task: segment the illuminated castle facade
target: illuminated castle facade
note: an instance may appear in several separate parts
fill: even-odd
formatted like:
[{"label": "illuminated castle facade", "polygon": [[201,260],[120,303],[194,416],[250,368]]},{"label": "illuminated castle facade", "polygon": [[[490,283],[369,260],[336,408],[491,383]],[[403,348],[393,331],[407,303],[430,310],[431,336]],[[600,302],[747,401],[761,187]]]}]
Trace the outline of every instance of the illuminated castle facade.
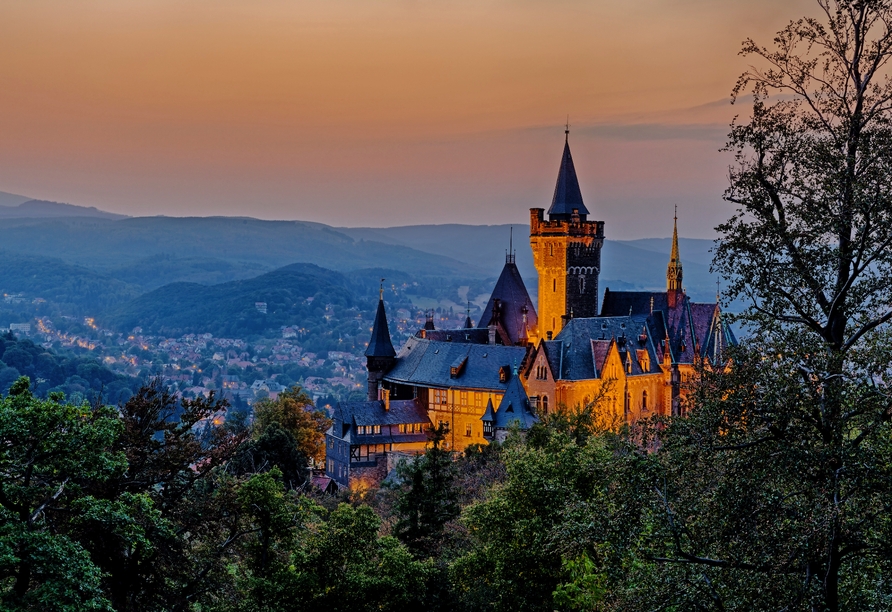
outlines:
[{"label": "illuminated castle facade", "polygon": [[327,435],[327,473],[342,486],[379,482],[401,453],[417,453],[424,445],[423,428],[439,425],[448,427],[447,444],[455,450],[504,438],[511,427],[526,429],[550,411],[592,404],[604,419],[617,425],[657,415],[682,415],[684,386],[699,361],[722,362],[724,349],[737,342],[717,303],[693,303],[685,292],[675,223],[665,292],[613,292],[607,287],[599,310],[599,279],[605,222],[592,220],[584,204],[566,134],[552,206],[530,210],[530,242],[538,275],[538,309],[533,303],[510,253],[476,328],[469,318],[463,329],[435,330],[430,322],[397,351],[392,346],[382,294],[379,303],[367,352],[368,400],[341,404],[335,409],[334,425]]}]

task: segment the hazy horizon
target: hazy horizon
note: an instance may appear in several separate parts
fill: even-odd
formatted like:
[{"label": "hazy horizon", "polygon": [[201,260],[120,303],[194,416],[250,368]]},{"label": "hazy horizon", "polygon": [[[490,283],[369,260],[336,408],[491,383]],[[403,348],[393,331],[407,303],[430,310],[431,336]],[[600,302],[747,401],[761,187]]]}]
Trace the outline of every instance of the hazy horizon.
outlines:
[{"label": "hazy horizon", "polygon": [[0,1],[4,16],[0,29],[0,191],[135,216],[232,216],[316,222],[345,227],[389,227],[410,225],[527,223],[529,207],[549,207],[569,114],[570,142],[586,204],[593,217],[605,221],[608,238],[621,240],[670,235],[674,204],[679,206],[679,231],[683,236],[705,238],[734,210],[722,200],[730,156],[720,153],[732,117],[749,109],[728,104],[728,94],[748,61],[737,54],[746,36],[766,45],[788,21],[816,11],[812,0],[717,2],[706,0],[638,0],[629,3],[532,0],[434,3],[396,0],[368,4],[273,0],[259,5],[237,1],[178,3],[165,0],[124,3],[96,0],[75,5],[58,0]]}]

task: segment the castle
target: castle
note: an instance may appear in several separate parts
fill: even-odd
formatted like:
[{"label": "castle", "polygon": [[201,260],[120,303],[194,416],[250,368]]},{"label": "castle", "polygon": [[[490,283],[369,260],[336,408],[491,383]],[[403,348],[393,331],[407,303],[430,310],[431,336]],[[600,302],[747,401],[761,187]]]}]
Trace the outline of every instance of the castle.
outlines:
[{"label": "castle", "polygon": [[511,426],[525,430],[550,411],[596,403],[602,416],[614,423],[629,423],[655,415],[681,415],[684,384],[699,361],[719,362],[724,348],[737,342],[717,303],[695,303],[685,294],[675,219],[665,292],[611,292],[607,287],[599,313],[599,277],[605,222],[589,220],[570,151],[567,131],[553,199],[547,214],[541,207],[530,210],[530,243],[538,276],[538,309],[534,306],[510,252],[477,327],[468,319],[463,329],[435,330],[431,320],[397,352],[391,341],[382,291],[367,351],[368,400],[340,403],[334,410],[332,427],[326,435],[326,474],[342,486],[371,486],[382,480],[401,456],[424,450],[429,426],[444,425],[447,431],[446,444],[454,450],[505,438]]}]

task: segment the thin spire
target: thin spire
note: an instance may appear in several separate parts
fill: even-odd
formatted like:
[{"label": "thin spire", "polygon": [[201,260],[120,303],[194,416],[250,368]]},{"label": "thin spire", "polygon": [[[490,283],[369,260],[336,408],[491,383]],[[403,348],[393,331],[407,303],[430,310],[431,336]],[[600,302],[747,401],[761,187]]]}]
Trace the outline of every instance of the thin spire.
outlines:
[{"label": "thin spire", "polygon": [[677,223],[677,204],[675,207],[673,233],[671,252],[670,259],[667,270],[667,291],[672,292],[677,292],[682,291],[683,271],[679,253]]},{"label": "thin spire", "polygon": [[565,126],[565,143],[568,142],[569,128],[570,128],[569,119],[569,115],[567,115],[567,120]]},{"label": "thin spire", "polygon": [[384,283],[386,279],[385,278],[381,278],[380,282],[379,297],[379,301],[383,301],[383,294],[384,290],[383,283]]},{"label": "thin spire", "polygon": [[513,226],[510,226],[509,232],[509,248],[506,254],[506,263],[515,263],[515,253],[513,247]]}]

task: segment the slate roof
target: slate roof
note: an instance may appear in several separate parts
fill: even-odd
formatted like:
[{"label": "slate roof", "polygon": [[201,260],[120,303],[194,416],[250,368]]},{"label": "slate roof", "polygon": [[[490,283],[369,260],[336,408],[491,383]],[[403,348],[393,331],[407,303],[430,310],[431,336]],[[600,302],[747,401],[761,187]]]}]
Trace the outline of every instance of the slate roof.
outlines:
[{"label": "slate roof", "polygon": [[[554,378],[565,380],[588,380],[602,377],[604,363],[611,348],[614,344],[625,364],[627,354],[632,368],[629,375],[660,373],[658,349],[645,317],[600,317],[571,319],[552,342],[543,342]],[[646,351],[650,368],[645,371],[641,369],[637,351]]]},{"label": "slate roof", "polygon": [[[424,336],[425,338],[436,341],[448,342],[481,344],[487,344],[488,340],[488,330],[477,328],[460,328],[462,329],[442,330],[435,330],[425,331]],[[420,338],[420,333],[416,335]]]},{"label": "slate roof", "polygon": [[531,409],[528,397],[522,384],[521,378],[515,371],[510,380],[505,393],[494,416],[494,429],[507,429],[515,422],[519,424],[520,429],[526,430],[539,420]]},{"label": "slate roof", "polygon": [[378,304],[370,341],[365,353],[366,357],[394,357],[396,354],[391,340],[385,310],[383,299],[380,299]]},{"label": "slate roof", "polygon": [[481,421],[493,422],[495,417],[495,412],[492,401],[491,396],[488,400],[485,412],[481,418]]},{"label": "slate roof", "polygon": [[492,320],[496,300],[499,300],[501,309],[501,323],[510,340],[510,344],[515,344],[523,337],[528,337],[529,333],[524,333],[523,326],[523,308],[527,309],[527,329],[535,329],[538,324],[536,311],[516,264],[512,261],[507,261],[494,288],[486,307],[478,323],[478,329],[486,329]]},{"label": "slate roof", "polygon": [[[627,315],[631,312],[633,317],[646,319],[654,340],[658,343],[659,357],[665,349],[670,352],[673,363],[693,363],[696,356],[709,357],[715,361],[718,354],[715,349],[716,337],[724,347],[736,345],[737,340],[731,328],[722,320],[720,308],[714,303],[694,303],[685,294],[675,307],[669,308],[667,292],[614,292],[608,288],[605,292],[601,313],[601,317]],[[716,336],[716,325],[720,330]],[[663,341],[668,338],[668,344]]]},{"label": "slate roof", "polygon": [[569,220],[574,208],[578,210],[582,221],[589,213],[583,202],[574,163],[571,155],[567,137],[564,148],[552,202],[548,212],[549,220]]},{"label": "slate roof", "polygon": [[[415,336],[410,338],[400,351],[395,364],[385,377],[386,381],[406,385],[443,388],[454,387],[484,390],[503,393],[508,384],[499,381],[500,368],[521,365],[526,354],[526,347],[436,341]],[[451,369],[453,365],[462,361],[467,356],[467,360],[457,376],[452,378]]]},{"label": "slate roof", "polygon": [[[357,426],[382,425],[394,425],[418,423],[430,424],[430,420],[424,407],[416,398],[409,400],[390,400],[390,410],[385,410],[385,405],[383,400],[367,401],[341,402],[334,408],[333,417],[333,433],[338,437],[343,438],[349,429]],[[371,442],[381,442],[381,437],[392,438],[385,432],[379,435],[356,436],[354,428],[351,439],[355,444],[367,440]],[[393,436],[394,440],[405,441],[416,441],[410,438],[413,434],[398,434]],[[428,439],[425,433],[414,434],[420,442]]]}]

